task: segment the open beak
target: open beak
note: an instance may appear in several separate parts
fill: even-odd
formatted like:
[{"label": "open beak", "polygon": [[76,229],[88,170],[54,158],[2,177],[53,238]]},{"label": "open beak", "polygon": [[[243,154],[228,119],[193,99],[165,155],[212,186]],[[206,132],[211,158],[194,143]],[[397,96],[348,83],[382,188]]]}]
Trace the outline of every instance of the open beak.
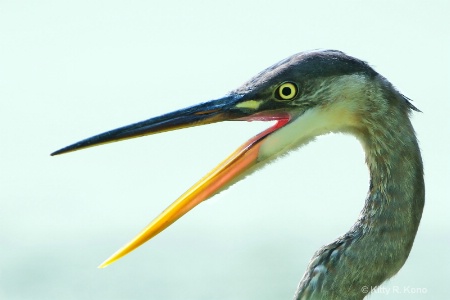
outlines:
[{"label": "open beak", "polygon": [[97,135],[61,149],[50,155],[56,155],[111,142],[158,133],[183,128],[229,120],[246,120],[277,121],[274,125],[250,139],[195,184],[167,208],[145,228],[131,241],[115,253],[98,267],[105,267],[132,251],[165,229],[197,205],[230,185],[253,166],[258,163],[259,150],[265,138],[278,129],[289,123],[291,117],[288,113],[278,110],[259,112],[254,109],[244,109],[255,100],[244,100],[242,95],[230,95],[223,98],[203,103],[144,121],[116,129]]}]

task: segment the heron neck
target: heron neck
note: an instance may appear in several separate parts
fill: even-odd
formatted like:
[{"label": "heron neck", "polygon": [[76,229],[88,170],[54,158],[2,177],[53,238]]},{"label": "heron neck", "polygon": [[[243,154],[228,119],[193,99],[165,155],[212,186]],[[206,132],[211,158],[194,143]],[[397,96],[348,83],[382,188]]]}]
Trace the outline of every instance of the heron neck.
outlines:
[{"label": "heron neck", "polygon": [[[408,253],[412,245],[422,214],[424,203],[424,190],[423,167],[419,148],[412,127],[408,128],[398,128],[381,133],[381,137],[377,134],[369,135],[365,142],[366,154],[366,161],[370,174],[370,183],[369,192],[363,209],[354,227],[363,230],[365,234],[377,234],[382,242],[398,245],[404,242]],[[377,249],[377,245],[373,245],[371,249]],[[409,124],[409,119],[405,119]]]},{"label": "heron neck", "polygon": [[349,231],[335,241],[316,252],[298,288],[295,299],[362,299],[368,294],[362,287],[374,288],[398,272],[408,257],[420,222],[424,204],[424,191],[423,168],[418,144],[407,111],[396,110],[391,107],[386,114],[365,114],[369,117],[362,120],[363,126],[355,133],[361,141],[365,149],[366,159],[370,174],[370,188],[364,207],[357,221]]}]

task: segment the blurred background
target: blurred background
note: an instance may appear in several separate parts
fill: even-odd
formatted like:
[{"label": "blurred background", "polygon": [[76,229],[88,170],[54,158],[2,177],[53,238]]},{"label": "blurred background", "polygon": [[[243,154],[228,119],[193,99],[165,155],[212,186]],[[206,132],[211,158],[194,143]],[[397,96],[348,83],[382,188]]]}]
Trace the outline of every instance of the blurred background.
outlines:
[{"label": "blurred background", "polygon": [[[426,205],[421,225],[410,257],[401,271],[384,285],[391,293],[375,293],[369,299],[449,299],[448,280],[450,240],[449,209],[449,110],[450,82],[449,1],[439,1],[334,1],[15,1],[1,0],[0,9],[0,299],[291,299],[314,251],[346,232],[357,219],[368,189],[368,175],[361,146],[352,136],[327,135],[282,159],[202,204],[161,234],[130,255],[104,270],[95,267],[130,239],[191,185],[247,139],[266,128],[269,124],[227,122],[117,143],[56,157],[48,156],[52,151],[95,134],[223,95],[268,66],[296,52],[320,48],[338,49],[368,62],[414,102],[424,113],[413,113],[413,121],[423,153],[427,192]],[[397,286],[401,293],[392,293]]]}]

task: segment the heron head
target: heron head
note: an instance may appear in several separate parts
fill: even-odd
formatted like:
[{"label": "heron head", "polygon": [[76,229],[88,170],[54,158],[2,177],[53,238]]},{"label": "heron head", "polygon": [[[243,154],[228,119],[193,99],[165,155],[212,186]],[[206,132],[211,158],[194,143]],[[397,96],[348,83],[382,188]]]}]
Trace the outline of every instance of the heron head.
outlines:
[{"label": "heron head", "polygon": [[183,128],[224,121],[275,121],[274,125],[262,132],[245,143],[179,198],[141,232],[137,237],[101,265],[105,266],[120,258],[162,231],[195,206],[282,154],[307,142],[316,136],[327,132],[353,130],[359,126],[359,107],[354,95],[365,95],[367,83],[379,75],[364,62],[334,50],[300,52],[268,68],[222,98],[206,102],[103,133],[81,141],[56,151],[52,155],[60,154],[111,142]]}]

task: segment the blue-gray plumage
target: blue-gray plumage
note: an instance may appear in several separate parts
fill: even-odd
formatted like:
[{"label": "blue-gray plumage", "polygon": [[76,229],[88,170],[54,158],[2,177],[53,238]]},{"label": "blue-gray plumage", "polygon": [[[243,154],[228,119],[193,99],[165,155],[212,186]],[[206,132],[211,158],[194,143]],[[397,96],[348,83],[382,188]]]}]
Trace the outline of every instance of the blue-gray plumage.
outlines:
[{"label": "blue-gray plumage", "polygon": [[358,138],[364,148],[370,175],[370,188],[363,208],[358,219],[348,232],[315,253],[297,289],[294,299],[363,299],[367,294],[363,287],[374,288],[398,272],[408,257],[421,219],[425,195],[422,160],[416,137],[409,116],[412,110],[419,111],[383,77],[362,61],[335,50],[300,52],[263,71],[243,85],[222,98],[110,131],[74,144],[52,153],[58,154],[109,142],[181,128],[226,120],[276,120],[277,124],[261,133],[246,143],[184,194],[150,224],[132,241],[103,263],[102,268],[128,253],[163,230],[195,206],[272,161],[277,157],[307,143],[319,135],[331,132],[342,132],[351,134]]}]

